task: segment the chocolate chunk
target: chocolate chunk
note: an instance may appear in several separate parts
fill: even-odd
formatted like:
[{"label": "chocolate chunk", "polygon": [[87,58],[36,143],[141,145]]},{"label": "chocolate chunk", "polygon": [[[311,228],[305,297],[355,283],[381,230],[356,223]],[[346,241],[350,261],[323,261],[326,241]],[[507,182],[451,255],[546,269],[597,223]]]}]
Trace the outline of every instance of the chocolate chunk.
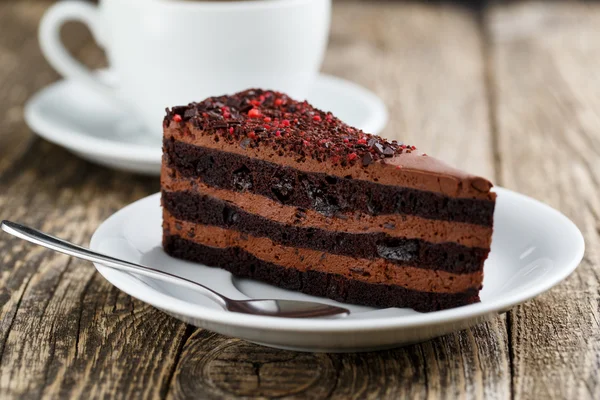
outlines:
[{"label": "chocolate chunk", "polygon": [[369,147],[373,147],[376,143],[377,145],[377,140],[373,138],[372,138],[367,142],[369,143],[367,143]]},{"label": "chocolate chunk", "polygon": [[198,115],[198,110],[195,108],[190,108],[185,111],[183,115],[183,118],[187,120]]},{"label": "chocolate chunk", "polygon": [[384,155],[384,147],[380,143],[376,143],[373,147],[374,147],[377,153],[381,155]]},{"label": "chocolate chunk", "polygon": [[239,111],[243,113],[247,112],[248,111],[253,108],[253,105],[251,104],[246,104],[241,106],[240,105]]},{"label": "chocolate chunk", "polygon": [[373,158],[371,154],[370,153],[366,153],[362,160],[363,166],[367,166],[373,163]]},{"label": "chocolate chunk", "polygon": [[249,138],[245,138],[240,142],[240,146],[242,149],[246,149],[249,145],[251,141]]},{"label": "chocolate chunk", "polygon": [[382,224],[384,225],[382,226],[387,229],[395,229],[395,224],[387,222],[387,223]]},{"label": "chocolate chunk", "polygon": [[229,96],[227,100],[227,104],[230,108],[239,109],[241,104],[241,100],[237,97],[233,96]]},{"label": "chocolate chunk", "polygon": [[228,124],[226,122],[222,121],[215,121],[210,124],[210,126],[211,128],[216,129],[223,128],[227,128],[228,126]]},{"label": "chocolate chunk", "polygon": [[174,106],[176,107],[172,107],[172,113],[175,114],[184,115],[186,111],[188,108],[188,106]]},{"label": "chocolate chunk", "polygon": [[395,152],[394,151],[391,147],[390,148],[389,146],[384,149],[384,153],[383,153],[385,157],[393,157]]}]

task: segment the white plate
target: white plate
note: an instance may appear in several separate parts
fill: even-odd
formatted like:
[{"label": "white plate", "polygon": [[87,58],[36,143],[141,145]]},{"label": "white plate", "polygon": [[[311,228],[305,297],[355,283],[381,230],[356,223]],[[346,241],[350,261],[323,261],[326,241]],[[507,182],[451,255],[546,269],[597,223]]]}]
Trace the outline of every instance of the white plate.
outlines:
[{"label": "white plate", "polygon": [[[481,292],[481,303],[430,313],[419,313],[409,309],[377,309],[361,306],[343,305],[353,311],[349,317],[341,319],[293,319],[253,316],[225,311],[211,301],[201,295],[179,287],[145,278],[140,278],[99,265],[97,269],[107,280],[123,291],[173,316],[196,326],[269,346],[304,351],[346,352],[380,349],[415,343],[471,326],[542,293],[566,278],[578,265],[584,254],[584,241],[581,233],[571,221],[559,212],[540,202],[506,189],[496,188],[498,194],[492,250],[485,266],[484,288]],[[202,283],[232,298],[276,298],[313,300],[334,304],[341,304],[334,301],[285,290],[251,280],[234,278],[229,272],[172,258],[165,254],[161,247],[161,211],[158,193],[131,204],[113,215],[102,224],[92,237],[91,248],[121,258],[171,272]]]},{"label": "white plate", "polygon": [[[131,115],[124,112],[104,97],[75,81],[63,80],[46,87],[31,98],[25,106],[25,119],[30,128],[40,136],[67,149],[85,159],[108,167],[146,174],[158,175],[160,171],[161,155],[161,139],[147,134],[145,130]],[[307,99],[316,107],[331,111],[342,120],[367,132],[376,134],[381,132],[388,120],[387,108],[378,97],[366,89],[343,79],[326,75],[319,75]],[[99,74],[105,80],[109,82],[113,81],[113,77],[107,70]]]}]

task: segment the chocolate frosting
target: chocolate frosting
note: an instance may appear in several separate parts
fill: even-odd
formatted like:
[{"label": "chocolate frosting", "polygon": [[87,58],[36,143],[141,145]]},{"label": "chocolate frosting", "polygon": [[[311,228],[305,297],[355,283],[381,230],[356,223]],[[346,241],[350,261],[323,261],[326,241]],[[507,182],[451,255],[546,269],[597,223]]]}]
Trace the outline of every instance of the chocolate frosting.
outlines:
[{"label": "chocolate frosting", "polygon": [[448,196],[491,200],[495,200],[495,194],[490,191],[492,184],[486,179],[465,173],[420,152],[413,146],[387,140],[346,125],[330,113],[316,109],[306,102],[298,102],[281,93],[253,89],[229,96],[211,97],[202,102],[171,108],[164,119],[165,136],[191,144],[242,154],[285,165],[309,172],[322,172],[341,177],[350,176],[356,179],[370,180],[384,184],[403,186],[440,193]]}]

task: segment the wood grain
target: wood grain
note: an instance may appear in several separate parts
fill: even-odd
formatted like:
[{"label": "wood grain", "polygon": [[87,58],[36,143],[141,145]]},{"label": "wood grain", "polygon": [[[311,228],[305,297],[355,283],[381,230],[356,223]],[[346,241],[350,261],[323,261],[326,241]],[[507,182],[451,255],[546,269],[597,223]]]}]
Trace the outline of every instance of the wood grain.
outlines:
[{"label": "wood grain", "polygon": [[600,365],[600,350],[598,318],[598,290],[600,191],[600,89],[597,71],[600,67],[600,47],[598,43],[598,27],[600,23],[600,4],[571,2],[528,2],[509,6],[499,5],[490,10],[487,20],[490,42],[494,97],[496,101],[496,126],[498,142],[499,174],[503,185],[535,197],[562,211],[576,223],[585,235],[587,250],[583,263],[567,281],[548,293],[514,310],[509,320],[514,398],[600,398],[598,371]]},{"label": "wood grain", "polygon": [[[0,398],[56,398],[107,397],[136,398],[159,397],[165,394],[181,344],[190,333],[185,325],[122,293],[99,276],[90,264],[50,252],[2,234],[0,244]],[[58,77],[47,65],[38,50],[35,33],[39,17],[48,3],[1,2],[0,7],[0,24],[3,34],[0,38],[0,103],[2,158],[0,164],[0,219],[9,218],[39,227],[78,243],[87,244],[92,233],[102,220],[125,204],[157,190],[157,179],[142,178],[106,170],[83,161],[59,148],[38,139],[31,141],[29,132],[22,120],[23,102],[34,92]],[[65,34],[72,50],[87,61],[97,65],[101,56],[90,44],[90,39],[80,27],[67,27]]]}]

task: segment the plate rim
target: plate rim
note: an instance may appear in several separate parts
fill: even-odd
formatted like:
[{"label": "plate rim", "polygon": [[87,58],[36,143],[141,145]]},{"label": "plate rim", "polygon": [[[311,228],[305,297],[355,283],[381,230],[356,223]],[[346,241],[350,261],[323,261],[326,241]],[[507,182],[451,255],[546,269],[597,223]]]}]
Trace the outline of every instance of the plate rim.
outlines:
[{"label": "plate rim", "polygon": [[[540,201],[530,197],[495,185],[494,189],[498,195],[512,197],[520,201],[529,202],[553,214],[571,228],[575,234],[573,255],[565,268],[534,285],[528,287],[522,291],[517,291],[493,301],[477,303],[455,308],[432,312],[398,316],[369,318],[367,325],[363,319],[287,319],[275,317],[249,315],[197,306],[170,296],[149,287],[143,289],[151,290],[148,296],[139,296],[128,291],[119,282],[115,283],[113,274],[125,274],[124,272],[113,270],[108,267],[93,263],[97,270],[107,281],[122,291],[161,310],[210,323],[248,329],[266,329],[279,332],[361,332],[406,329],[444,324],[483,317],[495,312],[502,312],[533,298],[549,290],[570,276],[580,264],[585,252],[585,243],[583,235],[575,223],[559,211]],[[120,209],[101,223],[92,236],[89,247],[95,250],[100,235],[109,223],[120,220],[122,215],[143,202],[148,202],[159,196],[160,192],[140,199]],[[161,299],[166,300],[169,304],[159,304]]]},{"label": "plate rim", "polygon": [[[24,119],[29,128],[37,135],[55,144],[77,153],[84,154],[98,158],[103,158],[122,161],[150,163],[160,165],[162,154],[161,148],[143,144],[120,142],[94,136],[87,135],[80,130],[76,131],[65,129],[44,118],[37,111],[38,106],[49,93],[59,90],[64,86],[75,84],[71,79],[61,79],[41,89],[28,99],[24,107]],[[340,77],[320,72],[315,81],[340,87],[345,87],[345,91],[350,91],[365,99],[369,103],[373,104],[374,113],[371,117],[373,126],[368,130],[379,135],[389,120],[389,113],[383,101],[372,91],[356,83]],[[111,71],[107,69],[99,69],[94,72],[100,75],[110,75]]]}]

